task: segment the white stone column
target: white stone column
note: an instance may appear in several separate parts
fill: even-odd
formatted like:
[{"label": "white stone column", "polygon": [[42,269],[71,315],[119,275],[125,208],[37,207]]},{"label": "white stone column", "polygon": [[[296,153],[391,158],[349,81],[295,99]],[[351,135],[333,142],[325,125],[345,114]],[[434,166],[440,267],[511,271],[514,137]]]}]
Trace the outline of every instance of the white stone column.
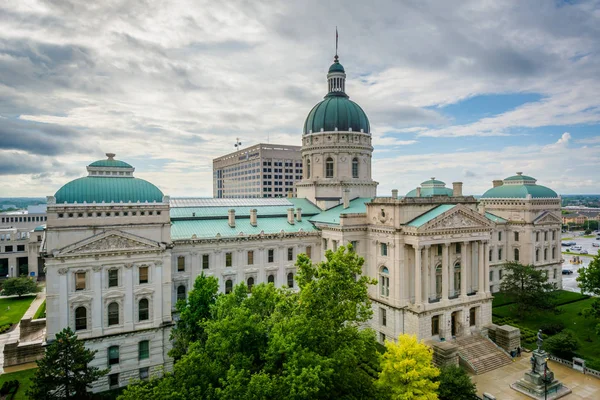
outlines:
[{"label": "white stone column", "polygon": [[482,295],[486,292],[485,287],[485,280],[484,273],[485,275],[484,266],[484,257],[485,257],[483,241],[478,241],[478,254],[479,252],[478,259],[478,294]]},{"label": "white stone column", "polygon": [[442,301],[448,301],[449,287],[448,271],[449,269],[449,243],[443,244],[442,265]]},{"label": "white stone column", "polygon": [[430,263],[429,267],[430,275],[430,282],[429,280],[430,288],[430,294],[435,296],[436,292],[436,262],[435,264],[436,259],[435,257],[437,254],[437,245],[434,245],[433,248],[432,254],[430,254]]},{"label": "white stone column", "polygon": [[425,257],[424,264],[422,269],[423,273],[423,301],[427,304],[429,297],[429,293],[430,283],[431,279],[429,274],[431,270],[430,261],[431,246],[427,245],[425,248]]},{"label": "white stone column", "polygon": [[[66,268],[60,268],[58,271],[59,275],[58,276],[60,282],[59,287],[59,309],[58,317],[60,321],[60,331],[65,327],[69,326],[69,314],[70,316],[68,301],[68,296],[71,290],[71,286],[67,280],[72,279],[71,283],[74,284],[74,277],[73,273]],[[55,339],[53,336],[51,339]]]},{"label": "white stone column", "polygon": [[103,277],[105,270],[100,266],[96,267],[93,267],[92,279],[93,291],[94,293],[90,311],[92,314],[92,335],[96,336],[102,334],[102,329],[104,324],[103,311],[103,305],[102,307],[103,297],[102,295]]},{"label": "white stone column", "polygon": [[461,263],[461,272],[460,291],[461,291],[460,295],[463,299],[467,297],[467,273],[470,269],[470,250],[471,252],[470,243],[466,241],[462,243],[463,249],[463,253],[464,255],[463,260]]},{"label": "white stone column", "polygon": [[[137,266],[130,264],[125,264],[125,268],[123,270],[123,286],[125,290],[125,296],[123,300],[123,326],[124,330],[128,331],[133,329],[134,301],[133,297],[134,295],[134,286],[133,271]],[[155,279],[158,277],[152,277]]]},{"label": "white stone column", "polygon": [[414,272],[415,270],[414,291],[415,297],[414,304],[418,305],[422,303],[422,276],[421,278],[422,272],[422,247],[413,245],[415,252],[415,265]]},{"label": "white stone column", "polygon": [[190,291],[192,287],[196,277],[199,276],[202,270],[201,262],[200,257],[198,252],[193,252],[189,254],[191,258],[190,261],[191,276],[190,289]]},{"label": "white stone column", "polygon": [[484,269],[484,278],[485,282],[484,284],[485,292],[490,295],[490,291],[489,287],[490,283],[489,278],[489,273],[490,269],[489,262],[489,256],[485,256],[489,253],[489,243],[490,242],[487,241],[483,242],[483,244],[484,252],[483,250],[484,261],[483,259]]}]

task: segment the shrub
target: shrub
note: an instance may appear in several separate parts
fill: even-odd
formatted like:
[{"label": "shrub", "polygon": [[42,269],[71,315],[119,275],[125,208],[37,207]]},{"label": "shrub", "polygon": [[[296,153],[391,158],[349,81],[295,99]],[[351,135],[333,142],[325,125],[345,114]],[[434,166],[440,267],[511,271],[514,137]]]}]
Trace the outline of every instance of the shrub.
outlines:
[{"label": "shrub", "polygon": [[542,332],[550,336],[555,335],[563,331],[565,328],[564,324],[561,322],[549,322],[551,323],[546,323],[541,325],[540,328]]},{"label": "shrub", "polygon": [[12,324],[8,323],[10,324],[1,325],[0,328],[0,334],[1,334],[7,331],[11,328]]},{"label": "shrub", "polygon": [[574,356],[576,351],[579,347],[579,343],[575,335],[572,331],[568,330],[563,330],[563,331],[551,337],[545,341],[544,346],[546,350],[557,357],[569,360]]}]

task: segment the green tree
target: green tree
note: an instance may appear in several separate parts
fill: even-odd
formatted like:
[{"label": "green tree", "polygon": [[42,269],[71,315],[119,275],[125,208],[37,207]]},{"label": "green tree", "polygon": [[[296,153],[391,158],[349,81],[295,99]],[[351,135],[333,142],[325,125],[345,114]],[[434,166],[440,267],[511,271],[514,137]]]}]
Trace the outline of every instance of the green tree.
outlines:
[{"label": "green tree", "polygon": [[38,368],[32,381],[28,394],[31,398],[48,400],[53,399],[83,399],[88,398],[87,389],[92,387],[92,383],[108,373],[108,369],[102,370],[96,367],[90,367],[89,363],[93,360],[96,352],[85,348],[84,343],[80,341],[70,328],[66,328],[56,334],[56,339],[46,348],[46,352],[43,358],[37,361]]},{"label": "green tree", "polygon": [[[358,328],[372,316],[366,287],[376,282],[361,275],[364,260],[342,246],[335,252],[327,251],[325,262],[315,265],[304,255],[298,255],[296,277],[300,291],[284,288],[277,288],[272,284],[259,284],[254,286],[250,296],[244,283],[236,285],[230,294],[217,296],[207,295],[188,298],[189,307],[198,310],[215,300],[208,308],[210,314],[197,324],[202,333],[187,345],[187,352],[175,363],[174,372],[161,379],[128,387],[119,399],[125,400],[142,398],[181,399],[328,399],[387,398],[375,384],[379,366],[379,357],[374,331]],[[203,293],[214,293],[210,279],[200,279],[194,290]]]},{"label": "green tree", "polygon": [[416,336],[403,334],[399,336],[398,343],[387,341],[385,345],[387,351],[382,355],[381,370],[377,383],[379,387],[390,393],[393,400],[438,400],[437,390],[440,384],[436,379],[441,371],[432,364],[432,349],[417,340]]},{"label": "green tree", "polygon": [[571,359],[579,347],[579,343],[576,336],[573,331],[567,330],[563,330],[563,331],[549,338],[544,342],[544,346],[547,351],[556,356],[565,359]]},{"label": "green tree", "polygon": [[39,293],[40,289],[35,281],[25,276],[21,277],[14,277],[6,279],[3,284],[3,295],[8,296],[13,295],[17,295],[20,297],[26,294]]},{"label": "green tree", "polygon": [[[577,279],[582,294],[588,293],[597,297],[600,296],[600,251],[587,266],[579,269],[579,275]],[[584,309],[583,313],[585,317],[600,319],[600,298],[595,298],[590,308]],[[600,323],[596,325],[596,332],[600,335]]]},{"label": "green tree", "polygon": [[172,331],[171,338],[174,342],[170,355],[176,360],[180,358],[186,353],[190,343],[205,339],[205,335],[203,324],[210,316],[210,308],[215,304],[218,294],[218,279],[214,277],[209,277],[202,274],[196,278],[193,289],[189,293],[187,301],[177,301],[176,308],[179,313],[179,318],[174,329]]},{"label": "green tree", "polygon": [[472,400],[476,394],[476,385],[471,380],[468,374],[461,368],[457,366],[447,366],[442,368],[441,367],[439,378],[438,376],[439,383],[438,394],[439,400]]},{"label": "green tree", "polygon": [[554,286],[548,282],[548,277],[544,271],[536,268],[532,265],[524,265],[517,262],[511,262],[504,265],[504,270],[505,274],[500,286],[500,290],[515,301],[518,315],[522,316],[528,311],[534,309],[553,309],[555,306],[553,292]]}]

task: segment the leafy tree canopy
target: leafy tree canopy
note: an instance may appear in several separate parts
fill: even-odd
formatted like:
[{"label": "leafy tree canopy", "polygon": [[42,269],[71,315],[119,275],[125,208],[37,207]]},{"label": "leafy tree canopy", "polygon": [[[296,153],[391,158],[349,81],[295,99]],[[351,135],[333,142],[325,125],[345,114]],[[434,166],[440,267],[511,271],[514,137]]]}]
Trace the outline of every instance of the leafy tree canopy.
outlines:
[{"label": "leafy tree canopy", "polygon": [[[188,341],[182,348],[187,350],[175,364],[173,373],[163,378],[130,387],[119,397],[123,400],[144,398],[181,399],[381,399],[389,398],[375,385],[379,364],[379,357],[374,332],[358,328],[371,317],[371,309],[367,294],[367,286],[376,282],[361,275],[364,260],[342,246],[335,253],[328,250],[325,262],[315,265],[304,255],[298,255],[296,278],[301,291],[275,287],[272,283],[255,285],[250,295],[245,284],[238,284],[229,295],[217,295],[214,278],[198,278],[185,307],[181,308],[183,324],[177,326],[176,341],[183,337]],[[187,328],[198,331],[192,335]]]},{"label": "leafy tree canopy", "polygon": [[447,366],[442,368],[439,377],[439,383],[438,394],[439,400],[472,400],[476,394],[476,385],[471,380],[467,373],[461,368],[457,366]]},{"label": "leafy tree canopy", "polygon": [[590,293],[596,296],[600,296],[600,252],[592,260],[587,267],[581,268],[579,270],[579,275],[577,278],[578,283],[582,293]]},{"label": "leafy tree canopy", "polygon": [[575,333],[569,330],[563,330],[563,331],[549,338],[544,342],[544,346],[547,351],[556,356],[562,358],[566,359],[570,359],[574,356],[576,351],[579,347],[579,343],[575,334]]},{"label": "leafy tree canopy", "polygon": [[552,293],[554,286],[548,282],[548,278],[543,270],[537,268],[532,265],[524,265],[517,262],[512,262],[505,264],[504,269],[505,275],[500,286],[500,290],[515,300],[517,308],[517,313],[521,316],[526,312],[532,309],[551,309],[555,306],[554,297]]},{"label": "leafy tree canopy", "polygon": [[381,370],[377,383],[380,388],[391,394],[392,400],[438,400],[437,389],[441,383],[435,381],[441,371],[432,364],[432,349],[423,343],[418,341],[415,335],[400,335],[397,343],[390,341],[386,342],[386,352],[382,355]]},{"label": "leafy tree canopy", "polygon": [[108,373],[108,369],[102,370],[96,367],[89,367],[89,363],[93,360],[96,352],[87,349],[70,328],[65,328],[64,330],[56,334],[56,338],[46,349],[45,357],[37,362],[38,368],[35,375],[32,379],[32,384],[28,392],[30,398],[47,400],[62,399],[88,399],[87,389],[92,387],[92,383]]},{"label": "leafy tree canopy", "polygon": [[2,289],[3,295],[8,296],[13,295],[17,295],[20,297],[26,294],[36,293],[40,291],[40,289],[35,281],[25,276],[20,277],[14,277],[6,279],[3,284]]}]

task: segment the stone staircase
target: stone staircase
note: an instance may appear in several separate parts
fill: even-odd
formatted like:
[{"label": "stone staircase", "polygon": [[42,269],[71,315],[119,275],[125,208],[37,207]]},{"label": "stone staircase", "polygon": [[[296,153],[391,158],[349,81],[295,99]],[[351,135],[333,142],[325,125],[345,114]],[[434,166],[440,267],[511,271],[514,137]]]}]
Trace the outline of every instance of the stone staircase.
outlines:
[{"label": "stone staircase", "polygon": [[460,364],[464,366],[475,374],[479,375],[512,363],[512,358],[489,339],[490,338],[475,334],[470,336],[458,337],[454,342],[459,347],[458,351],[460,360]]}]

